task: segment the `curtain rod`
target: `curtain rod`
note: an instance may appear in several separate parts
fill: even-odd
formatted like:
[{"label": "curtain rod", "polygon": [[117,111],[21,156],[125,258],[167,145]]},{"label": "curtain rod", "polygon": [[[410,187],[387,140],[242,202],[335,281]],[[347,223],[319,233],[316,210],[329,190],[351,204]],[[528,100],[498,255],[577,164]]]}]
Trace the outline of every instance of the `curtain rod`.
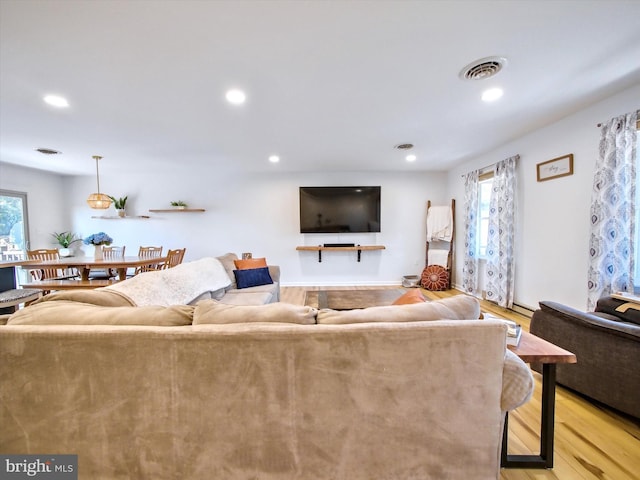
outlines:
[{"label": "curtain rod", "polygon": [[[639,130],[640,128],[640,118],[638,118],[636,122],[636,126]],[[603,126],[603,123],[599,123],[596,125],[598,129],[599,128]],[[635,112],[638,117],[640,117],[640,110],[639,110]]]},{"label": "curtain rod", "polygon": [[[495,162],[491,164],[490,164],[478,169],[477,170],[479,174],[480,175],[481,175],[488,172],[485,171],[495,166],[495,165],[500,162]],[[520,160],[520,156],[521,155],[517,154],[512,156],[516,158],[516,160]],[[468,174],[461,174],[461,177],[464,177]],[[506,158],[510,158],[512,157],[508,157]]]},{"label": "curtain rod", "polygon": [[[479,175],[482,175],[489,172],[486,172],[491,168],[495,166],[498,162],[494,162],[494,163],[487,165],[481,168],[477,169]],[[464,177],[468,174],[461,174],[461,177]]]}]

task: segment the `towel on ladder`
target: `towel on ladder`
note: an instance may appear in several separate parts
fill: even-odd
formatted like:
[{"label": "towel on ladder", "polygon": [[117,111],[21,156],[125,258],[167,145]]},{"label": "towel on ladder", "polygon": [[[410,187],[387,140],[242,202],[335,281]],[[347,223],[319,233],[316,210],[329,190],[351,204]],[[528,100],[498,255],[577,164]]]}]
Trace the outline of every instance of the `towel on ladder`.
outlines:
[{"label": "towel on ladder", "polygon": [[452,240],[453,228],[453,218],[451,206],[432,206],[428,209],[427,216],[427,241],[440,240],[449,242]]}]

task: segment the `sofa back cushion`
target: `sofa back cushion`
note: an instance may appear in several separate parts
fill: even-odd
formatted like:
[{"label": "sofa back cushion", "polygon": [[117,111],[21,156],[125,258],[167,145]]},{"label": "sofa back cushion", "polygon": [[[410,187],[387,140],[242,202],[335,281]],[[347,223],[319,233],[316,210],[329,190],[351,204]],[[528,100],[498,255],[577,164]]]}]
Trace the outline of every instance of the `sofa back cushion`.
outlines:
[{"label": "sofa back cushion", "polygon": [[95,305],[65,300],[39,303],[19,310],[8,319],[7,325],[134,325],[157,326],[173,326],[190,325],[192,322],[194,306],[176,305],[168,307],[158,306],[130,307],[111,307]]},{"label": "sofa back cushion", "polygon": [[291,323],[307,325],[316,323],[317,309],[310,307],[277,302],[263,305],[234,305],[222,303],[212,300],[202,300],[195,308],[193,324],[220,324],[266,322]]},{"label": "sofa back cushion", "polygon": [[235,277],[233,272],[235,268],[235,260],[239,260],[235,253],[230,252],[220,256],[216,257],[222,264],[230,279],[232,283],[226,288],[231,289],[237,288],[235,280]]},{"label": "sofa back cushion", "polygon": [[478,319],[480,315],[480,307],[479,302],[476,298],[465,295],[459,295],[449,298],[428,302],[400,305],[378,306],[361,309],[339,311],[330,309],[323,309],[318,312],[317,324],[341,324],[375,322],[405,322],[439,320],[461,320]]}]

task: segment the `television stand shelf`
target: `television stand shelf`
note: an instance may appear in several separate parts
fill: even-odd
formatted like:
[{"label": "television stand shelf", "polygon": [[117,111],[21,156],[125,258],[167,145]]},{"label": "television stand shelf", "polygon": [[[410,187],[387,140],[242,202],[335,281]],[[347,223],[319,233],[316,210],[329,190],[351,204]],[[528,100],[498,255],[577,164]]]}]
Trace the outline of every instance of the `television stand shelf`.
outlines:
[{"label": "television stand shelf", "polygon": [[322,262],[322,251],[357,251],[357,261],[360,262],[361,260],[361,252],[371,250],[382,250],[386,248],[385,246],[381,245],[360,245],[345,247],[327,247],[318,245],[320,246],[297,246],[296,249],[298,251],[318,251],[318,262]]}]

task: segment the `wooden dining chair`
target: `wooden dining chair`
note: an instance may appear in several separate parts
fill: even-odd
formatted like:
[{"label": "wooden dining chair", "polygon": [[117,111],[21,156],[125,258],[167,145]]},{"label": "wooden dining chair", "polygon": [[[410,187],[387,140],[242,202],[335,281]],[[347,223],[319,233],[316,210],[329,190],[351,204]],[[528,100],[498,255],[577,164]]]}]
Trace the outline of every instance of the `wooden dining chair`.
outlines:
[{"label": "wooden dining chair", "polygon": [[103,258],[108,259],[115,259],[124,257],[125,255],[126,246],[103,246]]},{"label": "wooden dining chair", "polygon": [[[32,269],[30,272],[34,280],[38,281],[52,279],[66,279],[78,277],[78,273],[76,269],[45,268],[47,269]],[[38,260],[56,260],[60,258],[59,251],[58,249],[39,249],[35,250],[27,250],[27,259]]]},{"label": "wooden dining chair", "polygon": [[[106,260],[122,258],[126,255],[125,254],[126,246],[102,246],[103,258]],[[89,279],[108,279],[113,278],[118,276],[118,273],[116,269],[103,269],[101,270],[92,270],[89,274]]]},{"label": "wooden dining chair", "polygon": [[[156,258],[162,256],[163,246],[158,247],[152,246],[147,247],[139,246],[138,256],[141,258]],[[158,269],[158,265],[142,265],[135,269],[134,275],[144,272],[156,270]]]},{"label": "wooden dining chair", "polygon": [[169,249],[166,256],[167,260],[162,264],[161,269],[167,269],[172,268],[182,263],[186,251],[186,247],[181,249]]}]

